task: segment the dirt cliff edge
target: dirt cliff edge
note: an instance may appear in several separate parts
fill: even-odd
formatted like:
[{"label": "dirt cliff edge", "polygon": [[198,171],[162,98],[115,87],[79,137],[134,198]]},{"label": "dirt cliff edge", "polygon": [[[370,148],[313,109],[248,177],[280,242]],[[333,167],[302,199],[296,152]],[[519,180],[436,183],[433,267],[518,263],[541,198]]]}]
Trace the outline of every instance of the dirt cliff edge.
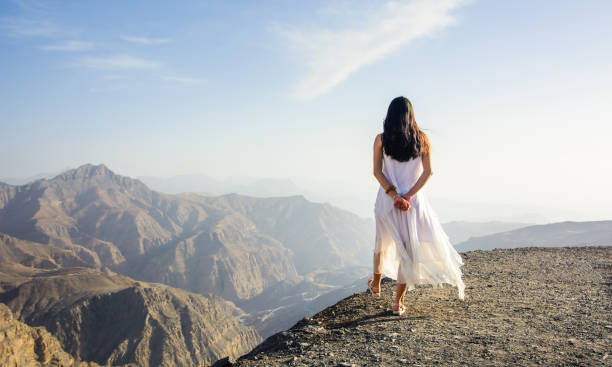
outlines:
[{"label": "dirt cliff edge", "polygon": [[420,366],[451,365],[506,366],[510,365],[601,366],[610,365],[612,320],[612,246],[586,247],[497,249],[490,251],[475,251],[464,253],[464,277],[467,287],[465,301],[457,299],[456,290],[449,287],[438,288],[420,287],[406,295],[407,313],[401,317],[393,316],[390,311],[394,283],[389,281],[383,283],[383,298],[375,299],[365,291],[349,297],[313,316],[303,320],[287,331],[276,334],[233,364],[237,366],[385,366],[408,365]]}]

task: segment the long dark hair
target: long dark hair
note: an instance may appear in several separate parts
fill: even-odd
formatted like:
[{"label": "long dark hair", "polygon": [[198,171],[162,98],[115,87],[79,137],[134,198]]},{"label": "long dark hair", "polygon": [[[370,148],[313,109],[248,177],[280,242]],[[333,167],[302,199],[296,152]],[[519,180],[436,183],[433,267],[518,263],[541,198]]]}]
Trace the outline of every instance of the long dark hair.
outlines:
[{"label": "long dark hair", "polygon": [[414,115],[414,111],[411,102],[406,98],[402,96],[392,100],[388,108],[388,111],[384,121],[384,128],[382,136],[383,151],[397,161],[407,161],[417,157],[422,154],[428,153],[430,148],[429,141],[426,135],[417,125]]}]

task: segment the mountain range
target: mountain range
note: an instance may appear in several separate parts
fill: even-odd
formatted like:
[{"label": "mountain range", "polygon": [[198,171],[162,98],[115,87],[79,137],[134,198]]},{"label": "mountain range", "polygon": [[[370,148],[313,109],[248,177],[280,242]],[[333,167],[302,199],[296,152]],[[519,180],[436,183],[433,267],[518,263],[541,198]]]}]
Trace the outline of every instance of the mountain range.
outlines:
[{"label": "mountain range", "polygon": [[485,250],[496,248],[541,247],[578,246],[607,246],[612,245],[612,221],[573,222],[569,221],[542,225],[534,225],[484,236],[477,236],[460,243],[455,246],[458,251]]},{"label": "mountain range", "polygon": [[[160,360],[174,361],[176,365],[189,365],[197,360],[213,361],[221,355],[244,353],[263,337],[288,327],[308,313],[313,313],[345,295],[342,290],[335,296],[325,298],[368,273],[373,222],[326,204],[312,203],[300,196],[264,199],[232,194],[214,198],[193,194],[170,195],[152,191],[140,181],[115,174],[104,165],[86,165],[49,179],[43,179],[21,186],[0,184],[0,272],[1,300],[10,306],[17,318],[34,326],[44,326],[54,334],[68,352],[84,360],[115,364],[161,365]],[[123,340],[111,340],[102,348],[90,348],[100,340],[85,334],[84,329],[94,328],[107,338],[111,330],[93,326],[118,313],[135,333]],[[205,327],[197,338],[184,320]],[[134,304],[134,310],[127,314],[121,306],[125,301]],[[170,314],[177,324],[168,331],[165,326]],[[159,348],[174,351],[162,357],[158,354]],[[205,350],[195,350],[195,345],[206,345]],[[129,325],[130,319],[147,321]],[[212,327],[211,313],[219,322]],[[206,340],[219,340],[218,346]],[[75,317],[79,322],[66,322]],[[162,348],[166,340],[173,341]],[[192,357],[182,360],[184,354]]]},{"label": "mountain range", "polygon": [[[103,165],[85,165],[48,179],[42,179],[20,186],[0,184],[0,301],[8,305],[15,318],[32,326],[46,328],[68,353],[79,360],[102,364],[152,366],[189,366],[212,362],[224,356],[236,357],[248,351],[265,338],[363,288],[371,267],[371,254],[374,236],[374,221],[326,204],[312,202],[299,195],[263,198],[232,194],[213,196],[192,193],[168,194],[152,190],[139,180],[116,174]],[[612,222],[563,223],[519,228],[523,223],[489,222],[485,223],[451,222],[443,225],[458,250],[537,245],[611,244]]]},{"label": "mountain range", "polygon": [[469,239],[472,237],[478,237],[496,233],[503,232],[532,225],[531,223],[497,221],[481,222],[457,221],[443,223],[442,225],[452,244],[456,245]]}]

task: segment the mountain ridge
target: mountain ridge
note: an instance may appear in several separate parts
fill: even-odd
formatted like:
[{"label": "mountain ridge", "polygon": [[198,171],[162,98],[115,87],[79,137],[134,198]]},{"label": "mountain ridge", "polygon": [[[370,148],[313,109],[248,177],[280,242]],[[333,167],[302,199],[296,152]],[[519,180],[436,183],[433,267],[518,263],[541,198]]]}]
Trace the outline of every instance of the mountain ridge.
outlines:
[{"label": "mountain ridge", "polygon": [[458,251],[466,251],[480,249],[505,248],[510,248],[532,246],[549,246],[553,247],[562,246],[612,245],[612,220],[606,221],[590,221],[584,222],[568,221],[537,225],[528,226],[508,231],[490,234],[485,236],[473,237],[455,246]]},{"label": "mountain ridge", "polygon": [[10,309],[5,305],[0,302],[0,334],[3,338],[0,342],[0,365],[5,366],[32,366],[53,367],[57,366],[72,367],[99,367],[99,365],[93,362],[85,362],[76,360],[64,350],[59,341],[46,330],[41,327],[31,327],[21,322],[14,318]]},{"label": "mountain ridge", "polygon": [[[248,310],[266,320],[245,318],[267,332],[274,332],[289,326],[305,314],[304,307],[294,300],[284,316],[271,311],[280,306],[274,298],[262,296],[307,281],[304,302],[341,285],[328,276],[348,267],[360,269],[369,262],[369,249],[374,232],[371,222],[327,204],[312,203],[300,195],[265,199],[233,194],[217,197],[206,197],[194,194],[169,195],[151,190],[140,181],[116,174],[106,166],[88,164],[47,179],[42,179],[23,186],[8,186],[0,188],[0,232],[14,239],[0,241],[0,248],[22,265],[32,265],[35,260],[52,268],[68,264],[102,269],[106,267],[142,281],[162,283],[204,295],[215,294],[239,305],[254,297],[267,300],[268,304],[257,302],[258,309]],[[14,255],[14,242],[25,249],[28,254]],[[324,278],[334,282],[333,288],[321,282]]]},{"label": "mountain ridge", "polygon": [[56,337],[66,351],[80,360],[92,361],[102,365],[119,365],[136,364],[140,366],[196,366],[213,362],[227,354],[237,357],[248,351],[260,342],[261,338],[255,330],[239,324],[230,311],[231,305],[225,305],[219,300],[210,300],[200,295],[159,284],[149,284],[107,271],[103,272],[92,268],[73,268],[47,271],[32,275],[30,279],[11,290],[0,294],[0,301],[10,307],[16,317],[31,326],[42,326]]}]

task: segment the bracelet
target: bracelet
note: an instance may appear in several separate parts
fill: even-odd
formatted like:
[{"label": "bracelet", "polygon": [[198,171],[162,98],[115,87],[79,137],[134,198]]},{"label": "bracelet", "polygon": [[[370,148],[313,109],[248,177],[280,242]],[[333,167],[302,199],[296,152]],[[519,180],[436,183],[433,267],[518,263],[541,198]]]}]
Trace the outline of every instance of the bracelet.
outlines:
[{"label": "bracelet", "polygon": [[389,186],[385,191],[386,195],[387,194],[391,191],[395,191],[396,189],[397,188],[393,185]]}]

